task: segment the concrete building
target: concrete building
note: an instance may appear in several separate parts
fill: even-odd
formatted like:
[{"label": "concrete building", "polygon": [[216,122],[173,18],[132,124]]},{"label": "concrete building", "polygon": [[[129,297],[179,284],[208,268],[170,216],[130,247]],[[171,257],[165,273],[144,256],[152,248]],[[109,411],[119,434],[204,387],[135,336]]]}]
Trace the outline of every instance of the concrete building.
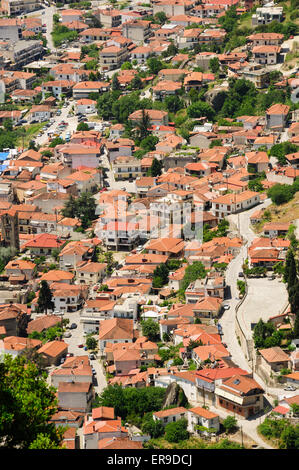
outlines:
[{"label": "concrete building", "polygon": [[42,3],[41,0],[2,0],[1,3],[1,8],[6,12],[8,16],[12,16],[16,15],[25,14],[39,9],[40,8]]},{"label": "concrete building", "polygon": [[252,15],[252,26],[257,26],[270,23],[270,22],[275,21],[282,22],[284,17],[283,14],[283,7],[271,6],[264,6],[266,7],[261,7],[257,8],[255,14]]},{"label": "concrete building", "polygon": [[20,20],[16,19],[0,18],[0,40],[5,41],[14,41],[14,42],[18,41],[22,39],[22,28]]}]

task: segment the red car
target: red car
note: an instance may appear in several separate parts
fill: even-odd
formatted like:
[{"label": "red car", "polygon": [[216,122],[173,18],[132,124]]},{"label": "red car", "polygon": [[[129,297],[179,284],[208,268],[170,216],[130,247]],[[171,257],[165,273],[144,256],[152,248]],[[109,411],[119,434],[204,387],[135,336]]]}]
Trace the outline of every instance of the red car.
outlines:
[{"label": "red car", "polygon": [[82,344],[78,345],[78,348],[83,348],[84,346],[85,345]]},{"label": "red car", "polygon": [[98,192],[103,192],[109,190],[105,187],[103,188]]}]

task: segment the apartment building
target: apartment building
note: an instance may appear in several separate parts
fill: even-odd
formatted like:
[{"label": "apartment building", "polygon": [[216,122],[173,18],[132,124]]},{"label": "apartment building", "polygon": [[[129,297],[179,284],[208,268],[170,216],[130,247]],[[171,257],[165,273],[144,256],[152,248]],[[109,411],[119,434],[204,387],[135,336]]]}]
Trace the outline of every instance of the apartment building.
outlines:
[{"label": "apartment building", "polygon": [[46,93],[50,93],[55,97],[59,99],[61,99],[62,94],[66,96],[70,96],[72,93],[72,89],[75,84],[75,82],[70,80],[53,80],[55,81],[50,81],[42,83],[42,95],[44,100],[45,98]]},{"label": "apartment building", "polygon": [[141,165],[141,161],[133,157],[127,156],[120,156],[116,157],[112,163],[112,170],[114,174],[116,180],[121,180],[134,179],[138,178],[142,176],[146,176],[146,173],[142,171]]},{"label": "apartment building", "polygon": [[31,12],[39,9],[41,4],[42,4],[41,0],[2,0],[1,3],[1,8],[5,11],[8,16],[12,16],[17,15],[29,13]]},{"label": "apartment building", "polygon": [[279,57],[280,52],[281,50],[280,46],[272,45],[259,45],[261,46],[257,46],[253,47],[252,51],[253,57],[255,62],[261,65],[272,65],[277,64]]},{"label": "apartment building", "polygon": [[16,70],[20,70],[26,65],[34,61],[37,61],[41,59],[45,53],[45,50],[43,46],[41,41],[35,40],[25,40],[27,41],[16,40],[16,42],[10,43],[2,52],[6,59],[9,59],[11,63],[11,68]]},{"label": "apartment building", "polygon": [[255,14],[252,15],[252,26],[256,26],[271,23],[269,22],[275,21],[282,22],[284,18],[283,9],[283,7],[271,6],[264,6],[266,7],[261,7],[257,8]]},{"label": "apartment building", "polygon": [[282,35],[284,34],[276,33],[257,33],[251,35],[247,37],[247,39],[251,47],[260,46],[270,45],[273,46],[280,46],[283,41],[284,36]]},{"label": "apartment building", "polygon": [[141,45],[149,40],[149,39],[153,34],[151,27],[151,21],[141,20],[137,19],[137,20],[128,21],[122,25],[122,32],[124,37],[132,40],[136,44]]},{"label": "apartment building", "polygon": [[291,108],[287,105],[276,103],[278,104],[273,104],[271,107],[266,110],[266,128],[275,130],[274,129],[278,131],[282,131],[284,128],[286,124],[288,115]]},{"label": "apartment building", "polygon": [[153,15],[159,12],[164,12],[168,18],[169,17],[180,15],[185,15],[189,13],[194,7],[195,2],[188,0],[155,0],[152,2],[153,10]]},{"label": "apartment building", "polygon": [[[22,39],[22,28],[21,23],[19,19],[0,18],[0,40],[5,41],[13,41],[15,42]],[[2,3],[2,8],[3,6],[3,1]]]},{"label": "apartment building", "polygon": [[109,71],[115,69],[120,68],[121,64],[126,61],[129,57],[129,53],[126,47],[123,48],[116,46],[111,45],[103,48],[100,52],[99,57],[99,61],[100,67],[102,71]]},{"label": "apartment building", "polygon": [[121,25],[122,21],[121,11],[115,9],[109,8],[105,8],[107,9],[98,9],[98,10],[94,12],[94,16],[99,20],[103,27],[104,28],[113,28],[117,27]]},{"label": "apartment building", "polygon": [[76,100],[88,99],[91,93],[103,93],[109,90],[110,86],[108,82],[100,81],[82,81],[78,83],[76,83],[73,87],[73,98]]}]

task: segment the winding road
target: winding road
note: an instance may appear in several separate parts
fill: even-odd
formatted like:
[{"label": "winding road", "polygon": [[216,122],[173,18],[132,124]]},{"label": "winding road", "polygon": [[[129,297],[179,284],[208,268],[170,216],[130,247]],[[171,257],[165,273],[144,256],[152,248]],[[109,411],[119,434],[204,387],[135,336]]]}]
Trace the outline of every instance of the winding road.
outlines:
[{"label": "winding road", "polygon": [[[222,341],[227,345],[227,349],[230,351],[233,362],[243,369],[252,372],[252,365],[247,359],[239,343],[235,330],[235,325],[236,307],[239,302],[237,285],[238,275],[242,270],[243,261],[247,258],[247,248],[257,236],[250,227],[250,216],[258,209],[265,208],[271,204],[271,199],[266,199],[262,204],[243,213],[230,215],[228,218],[232,229],[236,231],[236,235],[241,234],[244,240],[244,243],[238,255],[231,261],[226,272],[226,284],[230,286],[231,298],[224,302],[230,306],[229,310],[225,310],[219,322],[221,324],[223,333]],[[261,316],[266,319],[277,314],[285,307],[287,299],[286,290],[281,282],[277,280],[271,281],[265,278],[249,280],[249,287],[248,294],[238,312],[238,319],[248,339],[252,339],[251,323],[255,323]],[[257,444],[268,449],[272,448],[262,440],[257,433],[256,428],[265,418],[266,413],[246,420],[242,419],[238,419],[238,423],[246,434],[252,438]],[[273,395],[277,395],[282,392],[281,388],[268,387],[256,373],[252,373],[254,378],[265,390],[265,396],[269,401],[273,401]],[[227,414],[224,412],[220,413],[217,408],[217,413],[224,418]],[[268,296],[271,291],[271,297]]]}]

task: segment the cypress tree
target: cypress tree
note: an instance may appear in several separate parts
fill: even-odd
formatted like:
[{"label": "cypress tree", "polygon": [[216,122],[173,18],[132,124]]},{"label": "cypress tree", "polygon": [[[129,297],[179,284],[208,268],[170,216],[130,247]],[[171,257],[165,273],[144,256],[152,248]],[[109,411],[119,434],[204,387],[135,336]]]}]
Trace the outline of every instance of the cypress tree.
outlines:
[{"label": "cypress tree", "polygon": [[53,310],[54,308],[54,303],[52,300],[52,293],[48,284],[47,281],[42,281],[41,284],[41,288],[39,292],[39,296],[37,305],[38,307],[38,311],[47,313],[47,309]]},{"label": "cypress tree", "polygon": [[288,287],[288,291],[297,281],[297,277],[296,260],[295,262],[294,254],[292,250],[288,250],[288,252],[286,258],[285,268],[284,275],[284,281],[287,283]]}]

